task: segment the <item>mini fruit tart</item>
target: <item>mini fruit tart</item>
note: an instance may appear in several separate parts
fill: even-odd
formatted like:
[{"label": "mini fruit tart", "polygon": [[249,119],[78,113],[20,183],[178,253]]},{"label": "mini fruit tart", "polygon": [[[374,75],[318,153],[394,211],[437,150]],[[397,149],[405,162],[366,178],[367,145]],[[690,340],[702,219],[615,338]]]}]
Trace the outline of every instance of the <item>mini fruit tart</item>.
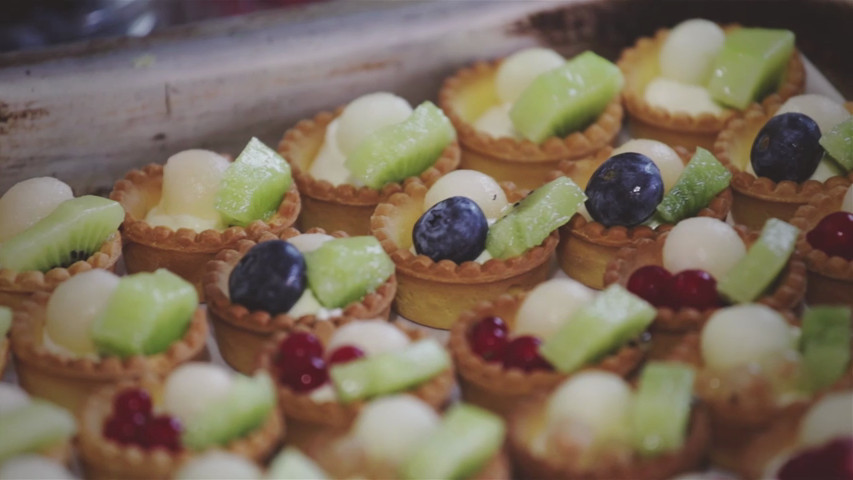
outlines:
[{"label": "mini fruit tart", "polygon": [[412,395],[392,395],[370,401],[364,407],[347,430],[332,433],[304,448],[305,454],[296,457],[277,459],[269,471],[276,474],[276,478],[309,478],[304,474],[288,477],[280,473],[296,468],[295,461],[301,461],[325,472],[327,478],[437,479],[441,478],[505,480],[511,478],[509,460],[503,448],[506,428],[503,419],[470,404],[458,403],[439,414],[431,405]]},{"label": "mini fruit tart", "polygon": [[428,101],[413,109],[405,99],[386,92],[379,92],[361,96],[333,113],[321,112],[312,119],[302,121],[285,133],[278,147],[279,152],[292,166],[295,180],[302,196],[303,208],[298,220],[298,229],[305,231],[317,227],[329,232],[341,230],[353,235],[368,235],[370,216],[378,203],[393,193],[402,190],[402,181],[415,176],[428,185],[459,165],[459,150],[453,126],[441,110]]},{"label": "mini fruit tart", "polygon": [[807,285],[805,263],[795,247],[799,231],[795,227],[776,219],[769,220],[760,234],[740,226],[732,227],[723,221],[707,217],[696,217],[683,220],[670,230],[652,239],[644,239],[631,246],[623,247],[608,265],[604,279],[606,285],[617,283],[657,307],[657,314],[650,328],[652,335],[650,358],[666,358],[671,350],[679,345],[687,333],[699,331],[712,313],[725,304],[757,302],[783,312],[795,310],[801,306]]},{"label": "mini fruit tart", "polygon": [[708,405],[711,415],[712,437],[711,459],[719,466],[733,471],[745,478],[759,478],[765,463],[789,444],[800,419],[809,406],[827,389],[850,388],[853,383],[853,370],[850,363],[851,341],[851,312],[849,308],[835,307],[814,307],[803,315],[801,330],[792,324],[800,321],[759,304],[743,304],[717,310],[708,320],[699,335],[689,335],[685,341],[684,359],[696,363],[699,369],[695,389],[698,396]]},{"label": "mini fruit tart", "polygon": [[74,198],[70,186],[52,177],[37,177],[20,182],[8,190],[0,199],[0,305],[17,308],[36,291],[49,292],[73,275],[97,268],[113,270],[121,254],[121,238],[118,229],[124,215],[117,202],[90,195]]},{"label": "mini fruit tart", "polygon": [[707,413],[701,404],[694,404],[692,397],[694,370],[681,363],[652,362],[644,366],[635,389],[618,375],[608,372],[592,370],[580,373],[567,379],[548,397],[540,398],[517,410],[510,420],[508,440],[512,461],[524,478],[578,479],[669,479],[678,474],[696,469],[704,460],[709,442],[709,430]]},{"label": "mini fruit tart", "polygon": [[804,91],[805,69],[799,54],[795,50],[793,33],[789,31],[735,26],[721,27],[712,22],[701,19],[689,19],[672,28],[659,30],[653,38],[640,38],[634,46],[622,52],[618,65],[626,77],[622,96],[628,113],[630,135],[635,138],[649,138],[690,149],[697,147],[711,149],[718,134],[724,127],[727,121],[754,102],[783,101]]},{"label": "mini fruit tart", "polygon": [[312,329],[300,325],[290,332],[277,332],[261,351],[257,365],[276,379],[280,409],[288,421],[289,442],[305,446],[330,431],[346,430],[370,398],[402,392],[410,392],[437,411],[448,403],[454,386],[453,367],[449,354],[439,343],[420,330],[404,329],[383,319],[353,321],[337,328],[327,322],[315,324]]},{"label": "mini fruit tart", "polygon": [[808,271],[808,281],[806,293],[806,299],[809,304],[845,304],[853,309],[853,186],[845,188],[840,186],[823,193],[817,194],[805,205],[798,209],[791,223],[799,227],[802,232],[797,245],[805,260]]},{"label": "mini fruit tart", "polygon": [[838,186],[849,186],[853,181],[853,155],[846,146],[853,140],[853,102],[842,104],[823,96],[810,94],[793,97],[783,103],[779,101],[767,102],[762,106],[754,105],[745,111],[743,116],[730,122],[720,134],[713,148],[720,161],[734,173],[731,184],[734,196],[732,215],[735,222],[757,230],[768,218],[775,217],[789,222],[797,209],[816,195]]},{"label": "mini fruit tart", "polygon": [[457,130],[462,148],[461,168],[481,171],[500,181],[510,181],[525,189],[533,189],[547,182],[549,174],[561,160],[572,160],[575,167],[572,179],[582,187],[596,167],[594,153],[614,141],[621,127],[623,113],[619,94],[623,81],[622,75],[613,64],[591,52],[585,52],[568,61],[551,49],[533,48],[518,52],[502,60],[490,63],[482,62],[460,71],[445,81],[439,94],[440,105]]},{"label": "mini fruit tart", "polygon": [[140,170],[133,170],[116,183],[110,197],[122,204],[126,213],[122,228],[125,244],[123,249],[126,267],[129,273],[167,268],[193,284],[202,296],[201,283],[206,264],[221,250],[234,247],[243,238],[253,240],[267,232],[279,234],[294,223],[300,210],[300,197],[291,177],[289,165],[275,152],[253,137],[235,161],[231,162],[224,156],[205,150],[187,150],[171,156],[165,165],[151,164]]},{"label": "mini fruit tart", "polygon": [[[0,383],[0,425],[4,438],[0,448],[0,471],[5,473],[6,463],[28,454],[36,454],[67,465],[71,460],[71,442],[77,428],[73,415],[65,409],[40,399],[32,399],[19,387],[6,383]],[[21,478],[12,475],[1,478]]]},{"label": "mini fruit tart", "polygon": [[[544,282],[526,294],[503,295],[490,302],[484,302],[462,314],[451,330],[449,346],[460,381],[463,399],[504,416],[532,395],[549,392],[569,376],[590,368],[607,370],[625,378],[636,370],[645,357],[643,334],[654,313],[650,306],[639,308],[642,302],[626,292],[608,291],[600,294],[571,279],[558,278]],[[623,296],[636,311],[609,312],[604,318],[598,310],[613,298]],[[570,351],[578,358],[565,359],[561,356]],[[599,323],[607,323],[607,327],[595,330]]]},{"label": "mini fruit tart", "polygon": [[208,330],[204,311],[199,308],[196,291],[189,283],[162,268],[154,273],[141,273],[120,278],[105,270],[94,270],[77,275],[60,285],[51,295],[40,293],[28,300],[16,314],[11,331],[11,345],[15,358],[15,366],[21,386],[30,393],[76,411],[94,388],[137,379],[144,375],[163,376],[178,365],[203,354]]},{"label": "mini fruit tart", "polygon": [[378,206],[371,220],[371,231],[395,263],[398,286],[395,307],[398,313],[410,320],[435,328],[448,329],[460,314],[483,300],[491,300],[502,294],[529,290],[546,279],[557,240],[556,229],[569,220],[584,197],[583,192],[568,178],[562,177],[542,186],[525,197],[511,184],[500,185],[487,175],[471,170],[459,170],[444,177],[429,188],[419,182],[408,182],[404,192],[395,194]]},{"label": "mini fruit tart", "polygon": [[[596,154],[603,162],[593,174],[585,190],[587,198],[582,209],[566,224],[560,228],[560,243],[557,249],[557,257],[561,268],[569,276],[592,288],[603,289],[605,268],[620,249],[644,239],[650,239],[671,228],[677,222],[689,217],[709,217],[725,220],[732,203],[732,195],[729,186],[731,175],[713,155],[700,147],[692,156],[684,149],[675,150],[657,140],[637,139],[628,142],[615,150],[608,148]],[[564,161],[551,177],[569,176],[572,165]]]},{"label": "mini fruit tart", "polygon": [[258,352],[274,333],[280,331],[290,332],[299,324],[312,328],[320,322],[338,326],[354,319],[379,318],[387,320],[396,289],[393,263],[374,237],[348,237],[343,231],[328,236],[322,229],[314,229],[304,235],[291,228],[278,237],[268,234],[260,238],[258,243],[247,240],[239,242],[235,250],[224,250],[209,264],[204,281],[209,314],[214,326],[215,337],[224,360],[239,372],[248,373],[253,371]]},{"label": "mini fruit tart", "polygon": [[263,462],[275,451],[284,433],[284,422],[275,407],[275,394],[272,381],[266,373],[260,372],[252,377],[232,373],[222,367],[211,364],[192,362],[177,368],[163,379],[147,377],[135,382],[126,382],[97,391],[87,399],[79,415],[78,448],[82,466],[88,478],[171,479],[180,466],[203,452],[220,449],[258,463]]}]

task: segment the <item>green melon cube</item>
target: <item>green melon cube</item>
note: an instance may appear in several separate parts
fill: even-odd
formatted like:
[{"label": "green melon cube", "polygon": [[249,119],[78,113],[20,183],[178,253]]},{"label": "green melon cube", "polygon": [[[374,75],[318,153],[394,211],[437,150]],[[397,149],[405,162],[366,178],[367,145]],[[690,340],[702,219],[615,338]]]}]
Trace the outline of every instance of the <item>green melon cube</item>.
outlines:
[{"label": "green melon cube", "polygon": [[807,388],[812,391],[817,391],[828,387],[835,383],[849,368],[851,357],[850,345],[851,337],[851,311],[849,307],[818,306],[808,309],[802,320],[801,350],[803,355],[803,362],[807,375]]},{"label": "green melon cube", "polygon": [[358,236],[331,240],[322,244],[319,248],[304,255],[307,268],[307,276],[309,287],[323,306],[329,308],[343,308],[353,302],[359,301],[387,280],[394,272],[395,266],[376,238],[371,236]]},{"label": "green melon cube", "polygon": [[640,376],[638,389],[631,414],[631,438],[634,448],[643,456],[653,456],[679,449],[684,443],[690,416],[693,385],[695,374],[693,368],[688,365],[679,363],[653,362],[647,364]]},{"label": "green melon cube", "polygon": [[853,170],[853,117],[852,117],[834,127],[828,132],[823,134],[819,141],[827,153],[841,166],[848,172]]}]

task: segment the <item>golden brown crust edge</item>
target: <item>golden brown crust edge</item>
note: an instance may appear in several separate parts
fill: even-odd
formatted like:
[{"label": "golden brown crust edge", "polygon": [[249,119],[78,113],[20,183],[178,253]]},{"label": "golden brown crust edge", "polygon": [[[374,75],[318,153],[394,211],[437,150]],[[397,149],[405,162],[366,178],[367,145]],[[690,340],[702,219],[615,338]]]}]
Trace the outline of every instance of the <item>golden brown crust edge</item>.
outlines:
[{"label": "golden brown crust edge", "polygon": [[849,295],[853,296],[853,261],[849,261],[837,256],[830,257],[822,251],[815,248],[806,240],[806,236],[824,216],[839,209],[844,195],[849,187],[838,186],[828,191],[820,193],[811,198],[808,204],[799,207],[791,221],[792,224],[801,229],[797,247],[804,258],[808,269],[830,278],[846,281],[851,283]]}]

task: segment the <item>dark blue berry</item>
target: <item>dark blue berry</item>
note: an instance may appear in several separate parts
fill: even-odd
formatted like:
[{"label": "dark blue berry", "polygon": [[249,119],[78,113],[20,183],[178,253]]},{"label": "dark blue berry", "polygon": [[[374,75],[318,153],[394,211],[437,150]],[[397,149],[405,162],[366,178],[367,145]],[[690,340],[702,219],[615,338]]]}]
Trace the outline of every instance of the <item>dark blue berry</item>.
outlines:
[{"label": "dark blue berry", "polygon": [[459,263],[476,259],[484,250],[488,228],[488,224],[485,216],[479,206],[472,200],[466,197],[457,196],[448,198],[436,204],[424,213],[415,224],[413,231],[413,242],[417,253],[425,255],[436,261],[447,259]]},{"label": "dark blue berry", "polygon": [[588,198],[585,204],[590,215],[594,220],[608,227],[618,225],[630,227],[642,223],[653,215],[663,196],[664,190],[661,174],[658,168],[651,159],[639,153],[627,152],[610,157],[594,172],[589,181],[585,192]]},{"label": "dark blue berry", "polygon": [[815,171],[823,155],[823,149],[819,143],[821,132],[816,122],[806,115],[791,112],[772,117],[759,132],[753,144],[751,152],[751,164],[756,175],[769,178],[775,182],[786,180],[800,183],[808,179]]},{"label": "dark blue berry", "polygon": [[280,240],[273,240],[260,243],[250,249],[236,265],[229,278],[229,290],[232,303],[242,305],[251,310],[262,310],[275,314],[289,311],[305,290],[307,281],[305,260],[302,254],[293,244]]}]

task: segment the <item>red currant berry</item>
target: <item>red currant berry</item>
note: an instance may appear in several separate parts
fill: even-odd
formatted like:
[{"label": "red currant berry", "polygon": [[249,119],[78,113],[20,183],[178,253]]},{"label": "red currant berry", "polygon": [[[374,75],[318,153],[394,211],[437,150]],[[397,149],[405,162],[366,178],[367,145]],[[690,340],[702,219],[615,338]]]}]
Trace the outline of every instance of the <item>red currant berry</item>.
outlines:
[{"label": "red currant berry", "polygon": [[671,294],[673,299],[671,303],[677,304],[680,307],[690,307],[702,310],[719,305],[719,296],[716,287],[716,280],[707,272],[703,270],[685,270],[678,273],[673,277]]},{"label": "red currant berry", "polygon": [[534,370],[552,370],[552,365],[539,354],[539,347],[542,341],[538,338],[533,336],[520,336],[509,342],[504,351],[504,358],[503,362],[505,368],[518,368],[527,372]]},{"label": "red currant berry", "polygon": [[818,249],[830,256],[838,256],[849,261],[853,260],[853,213],[838,211],[830,214],[826,216],[819,222],[815,228],[808,233],[806,239],[813,247]]},{"label": "red currant berry", "polygon": [[306,361],[296,364],[289,364],[281,369],[279,378],[282,383],[297,392],[307,392],[315,389],[325,384],[328,380],[328,372],[325,362],[322,357],[312,357]]},{"label": "red currant berry", "polygon": [[788,460],[782,467],[776,477],[780,480],[820,479],[845,480],[853,479],[853,437],[837,438],[822,446],[804,451]]},{"label": "red currant berry", "polygon": [[469,333],[469,341],[472,351],[479,356],[488,361],[501,362],[504,350],[508,342],[508,328],[505,322],[499,317],[491,316],[485,318],[474,324]]},{"label": "red currant berry", "polygon": [[111,416],[105,423],[103,429],[103,435],[108,439],[123,444],[138,444],[141,437],[142,430],[147,420],[147,416],[140,413],[136,413],[126,417]]},{"label": "red currant berry", "polygon": [[147,417],[151,415],[152,404],[150,396],[145,390],[134,388],[130,388],[123,391],[116,396],[114,400],[114,415],[121,418],[129,418],[133,415],[139,413]]},{"label": "red currant berry", "polygon": [[655,265],[646,265],[634,271],[629,278],[627,285],[627,289],[631,292],[647,301],[656,307],[670,306],[671,303],[669,294],[671,289],[673,275],[663,267]]},{"label": "red currant berry", "polygon": [[309,363],[310,359],[323,356],[323,345],[315,335],[305,332],[296,332],[289,335],[280,343],[278,351],[277,366],[282,367],[288,365],[292,365],[296,366],[305,363]]},{"label": "red currant berry", "polygon": [[344,345],[334,350],[329,356],[327,362],[329,366],[336,364],[340,364],[347,363],[354,360],[365,357],[365,352],[356,346],[348,345]]},{"label": "red currant berry", "polygon": [[149,419],[147,423],[142,428],[140,438],[142,446],[149,449],[158,448],[164,448],[174,452],[182,450],[181,437],[182,427],[178,419],[168,415],[161,415]]}]

